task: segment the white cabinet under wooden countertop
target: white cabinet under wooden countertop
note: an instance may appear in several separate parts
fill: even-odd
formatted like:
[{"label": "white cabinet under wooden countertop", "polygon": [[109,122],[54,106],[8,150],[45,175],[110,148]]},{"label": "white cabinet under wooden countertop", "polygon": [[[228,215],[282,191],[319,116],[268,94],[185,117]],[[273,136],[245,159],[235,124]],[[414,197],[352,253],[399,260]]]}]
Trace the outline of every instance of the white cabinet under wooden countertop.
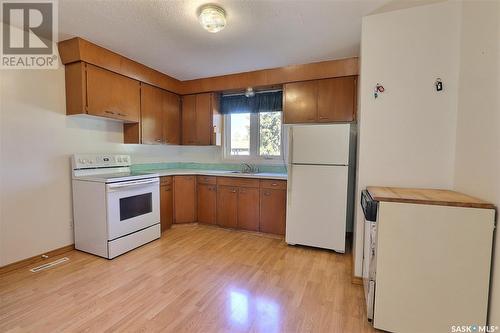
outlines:
[{"label": "white cabinet under wooden countertop", "polygon": [[378,204],[376,243],[376,269],[374,315],[373,321],[376,328],[392,332],[450,332],[453,325],[486,325],[493,236],[495,225],[495,209],[493,205],[457,192],[441,190],[403,189],[369,187],[368,192]]}]

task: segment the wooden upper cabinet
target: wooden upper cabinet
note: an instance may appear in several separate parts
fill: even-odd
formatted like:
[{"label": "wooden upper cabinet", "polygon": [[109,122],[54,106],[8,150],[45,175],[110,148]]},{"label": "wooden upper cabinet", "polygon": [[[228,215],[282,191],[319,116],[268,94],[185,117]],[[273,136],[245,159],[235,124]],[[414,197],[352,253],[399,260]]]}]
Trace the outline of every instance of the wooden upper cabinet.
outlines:
[{"label": "wooden upper cabinet", "polygon": [[218,110],[218,99],[216,93],[203,93],[205,94],[186,95],[182,97],[182,144],[187,145],[221,145],[220,137],[221,121],[221,117]]},{"label": "wooden upper cabinet", "polygon": [[174,176],[174,223],[187,223],[196,222],[196,180],[195,176]]},{"label": "wooden upper cabinet", "polygon": [[146,84],[142,84],[141,91],[141,118],[142,144],[159,144],[163,143],[163,90]]},{"label": "wooden upper cabinet", "polygon": [[141,119],[140,123],[132,123],[124,124],[124,143],[161,144],[180,144],[180,97],[177,95],[156,87],[147,84],[141,83]]},{"label": "wooden upper cabinet", "polygon": [[317,81],[307,81],[303,82],[289,83],[284,85],[284,123],[312,123],[316,122],[317,116]]},{"label": "wooden upper cabinet", "polygon": [[236,228],[238,224],[238,187],[228,186],[217,186],[217,210],[216,214],[217,218],[217,224],[224,227],[232,228]]},{"label": "wooden upper cabinet", "polygon": [[182,97],[182,145],[194,145],[197,143],[196,138],[196,95],[187,95]]},{"label": "wooden upper cabinet", "polygon": [[164,91],[162,96],[163,98],[163,140],[165,144],[180,144],[181,130],[180,128],[181,124],[181,120],[180,97],[176,94]]},{"label": "wooden upper cabinet", "polygon": [[237,226],[241,229],[253,231],[259,231],[259,188],[248,188],[240,187],[238,195],[238,221]]},{"label": "wooden upper cabinet", "polygon": [[216,185],[200,183],[198,183],[197,188],[197,198],[198,196],[197,204],[197,208],[198,222],[201,223],[211,224],[215,224],[216,220],[216,203],[217,189]]},{"label": "wooden upper cabinet", "polygon": [[292,124],[299,123],[349,122],[355,121],[356,109],[356,77],[351,76],[328,79],[324,79],[303,82],[289,83],[284,85],[284,123]]},{"label": "wooden upper cabinet", "polygon": [[336,78],[321,80],[318,81],[318,122],[349,122],[355,119],[355,77],[342,77],[340,78]]},{"label": "wooden upper cabinet", "polygon": [[196,119],[195,123],[197,144],[200,145],[210,145],[212,140],[211,138],[212,126],[212,112],[211,93],[207,93],[203,94],[196,94]]},{"label": "wooden upper cabinet", "polygon": [[[87,106],[86,110],[88,114],[122,120],[128,122],[139,122],[140,108],[140,82],[92,65],[86,63],[86,100]],[[72,82],[66,82],[67,85]]]}]

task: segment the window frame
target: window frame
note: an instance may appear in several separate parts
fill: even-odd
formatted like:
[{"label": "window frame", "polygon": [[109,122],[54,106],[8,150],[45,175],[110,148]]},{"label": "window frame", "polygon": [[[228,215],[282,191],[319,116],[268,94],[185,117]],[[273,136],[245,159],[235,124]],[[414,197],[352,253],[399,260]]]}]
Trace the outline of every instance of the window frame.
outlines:
[{"label": "window frame", "polygon": [[280,155],[260,155],[259,149],[260,143],[260,113],[250,113],[250,155],[231,155],[231,114],[225,114],[223,118],[224,127],[223,144],[223,159],[233,161],[238,161],[251,163],[252,162],[259,163],[282,164],[284,160],[284,149],[285,145],[284,141],[283,111],[274,111],[276,112],[280,112],[281,119],[280,142]]}]

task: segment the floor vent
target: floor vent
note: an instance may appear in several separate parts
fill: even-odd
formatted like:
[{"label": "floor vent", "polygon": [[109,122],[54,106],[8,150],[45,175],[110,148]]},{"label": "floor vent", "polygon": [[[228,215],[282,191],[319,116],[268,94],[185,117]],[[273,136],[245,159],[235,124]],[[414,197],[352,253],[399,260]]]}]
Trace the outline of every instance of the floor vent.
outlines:
[{"label": "floor vent", "polygon": [[35,273],[52,267],[67,261],[70,259],[66,257],[64,257],[59,259],[30,269],[30,271]]}]

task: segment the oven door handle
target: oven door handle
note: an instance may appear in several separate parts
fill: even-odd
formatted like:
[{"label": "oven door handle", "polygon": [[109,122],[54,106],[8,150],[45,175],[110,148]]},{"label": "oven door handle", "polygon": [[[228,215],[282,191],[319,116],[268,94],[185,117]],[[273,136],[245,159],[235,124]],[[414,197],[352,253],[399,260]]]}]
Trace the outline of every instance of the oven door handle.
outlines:
[{"label": "oven door handle", "polygon": [[158,178],[154,178],[154,179],[141,180],[133,181],[121,182],[109,184],[107,186],[108,189],[114,189],[125,188],[129,187],[147,185],[156,183],[160,183]]}]

